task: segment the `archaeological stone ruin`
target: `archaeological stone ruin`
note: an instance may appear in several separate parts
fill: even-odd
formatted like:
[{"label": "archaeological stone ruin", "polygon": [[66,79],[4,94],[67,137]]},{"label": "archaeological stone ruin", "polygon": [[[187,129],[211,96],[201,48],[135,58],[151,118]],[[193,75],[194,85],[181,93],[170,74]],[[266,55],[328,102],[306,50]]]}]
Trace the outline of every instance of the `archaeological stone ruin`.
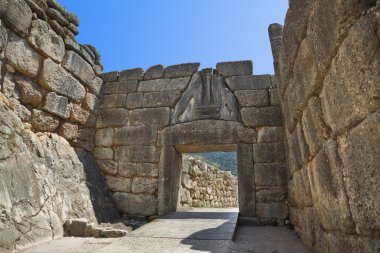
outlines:
[{"label": "archaeological stone ruin", "polygon": [[[305,245],[316,252],[380,252],[380,0],[353,1],[321,0],[290,0],[284,27],[275,23],[269,27],[274,63],[275,75],[254,75],[252,61],[222,62],[210,69],[199,69],[200,63],[189,63],[170,66],[155,65],[146,70],[139,68],[103,73],[100,55],[92,45],[80,45],[74,37],[78,34],[79,18],[54,0],[0,0],[0,252],[9,252],[62,237],[72,219],[82,219],[95,224],[115,221],[124,215],[154,217],[185,208],[239,206],[239,217],[257,226],[289,226],[300,236]],[[183,155],[190,152],[206,152],[211,151],[236,151],[238,179]],[[211,180],[219,182],[209,190],[205,185]]]}]

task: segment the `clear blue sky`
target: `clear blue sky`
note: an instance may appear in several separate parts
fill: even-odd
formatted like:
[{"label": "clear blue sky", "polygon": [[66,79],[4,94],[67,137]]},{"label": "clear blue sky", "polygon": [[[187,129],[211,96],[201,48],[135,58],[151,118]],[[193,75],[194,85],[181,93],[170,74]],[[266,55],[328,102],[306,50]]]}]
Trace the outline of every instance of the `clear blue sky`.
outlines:
[{"label": "clear blue sky", "polygon": [[77,14],[81,20],[79,29],[80,33],[77,39],[80,43],[94,45],[100,52],[105,71],[118,70],[137,67],[147,68],[156,64],[170,65],[189,62],[200,62],[202,68],[215,66],[217,62],[248,59],[254,61],[254,73],[258,74],[273,73],[273,63],[267,29],[270,23],[283,23],[288,5],[288,0],[166,0],[57,0],[69,10]]}]

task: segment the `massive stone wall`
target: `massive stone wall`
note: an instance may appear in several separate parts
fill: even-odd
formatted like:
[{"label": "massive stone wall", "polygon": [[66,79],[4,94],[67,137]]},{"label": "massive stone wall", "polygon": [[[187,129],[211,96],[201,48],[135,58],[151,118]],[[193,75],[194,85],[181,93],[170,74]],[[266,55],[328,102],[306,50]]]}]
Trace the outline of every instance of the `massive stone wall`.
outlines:
[{"label": "massive stone wall", "polygon": [[154,66],[145,71],[139,68],[103,74],[103,87],[99,118],[96,124],[95,148],[94,153],[107,180],[108,186],[119,209],[126,214],[150,215],[161,214],[174,209],[177,204],[180,166],[175,163],[180,163],[181,152],[212,150],[237,150],[240,177],[239,202],[245,207],[240,210],[244,216],[253,216],[282,221],[287,217],[286,177],[285,154],[283,140],[282,118],[276,84],[270,75],[252,75],[252,62],[248,61],[218,63],[216,70],[208,69],[198,71],[199,64],[191,63],[164,67],[160,65]]},{"label": "massive stone wall", "polygon": [[223,171],[202,161],[196,159],[190,156],[184,155],[182,158],[182,169],[180,177],[180,186],[178,200],[178,208],[185,209],[192,207],[211,207],[215,208],[228,207],[238,207],[238,184],[237,177],[233,175],[228,171]]},{"label": "massive stone wall", "polygon": [[96,118],[96,108],[102,81],[99,77],[102,69],[99,56],[93,47],[78,44],[74,37],[78,32],[79,19],[53,0],[5,0],[0,2],[0,164],[0,251],[13,248],[19,248],[43,241],[61,237],[63,233],[62,225],[68,218],[84,218],[96,222],[119,216],[112,203],[99,169],[91,153],[93,148]]},{"label": "massive stone wall", "polygon": [[319,252],[380,252],[380,144],[380,99],[380,2],[375,0],[361,1],[337,1],[325,0],[305,1],[291,0],[284,27],[272,25],[270,29],[276,72],[285,122],[285,131],[289,169],[289,193],[290,219],[306,244]]}]

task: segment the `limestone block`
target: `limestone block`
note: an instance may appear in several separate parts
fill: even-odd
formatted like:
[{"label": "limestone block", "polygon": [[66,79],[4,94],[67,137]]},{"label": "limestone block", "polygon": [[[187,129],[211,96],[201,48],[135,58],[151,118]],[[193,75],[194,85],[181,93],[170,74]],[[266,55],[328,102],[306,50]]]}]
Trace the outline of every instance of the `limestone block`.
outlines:
[{"label": "limestone block", "polygon": [[42,89],[31,80],[27,78],[23,77],[16,75],[18,76],[15,76],[16,85],[18,89],[20,92],[20,101],[25,104],[29,104],[35,107],[36,107],[41,103],[42,99]]},{"label": "limestone block", "polygon": [[9,0],[5,1],[0,1],[0,17],[3,22],[9,27],[17,32],[22,33],[20,34],[26,35],[31,24],[32,18],[32,12],[28,5],[24,1],[20,0]]},{"label": "limestone block", "polygon": [[111,175],[116,176],[118,172],[118,163],[112,160],[97,160],[97,162],[99,166],[101,171],[106,175]]},{"label": "limestone block", "polygon": [[155,178],[147,178],[135,177],[134,179],[133,177],[132,185],[131,189],[133,193],[140,194],[144,193],[147,194],[152,194],[157,191],[158,186],[157,179]]},{"label": "limestone block", "polygon": [[229,87],[232,91],[245,90],[252,90],[265,89],[269,88],[269,87],[271,83],[271,76],[269,75],[246,75],[244,76],[235,76],[227,78],[226,77],[226,82]]},{"label": "limestone block", "polygon": [[281,108],[278,106],[269,106],[271,107],[253,108],[242,108],[241,113],[242,119],[245,125],[250,127],[265,126],[282,126],[283,124],[282,119]]},{"label": "limestone block", "polygon": [[[13,66],[16,70],[30,78],[35,78],[37,75],[40,67],[40,63],[41,59],[37,52],[34,51],[25,40],[17,36],[13,35],[14,36],[10,36],[5,51],[5,56],[8,60],[8,63]],[[20,0],[16,2],[22,2]]]},{"label": "limestone block", "polygon": [[191,76],[196,72],[197,72],[200,65],[200,63],[185,63],[187,64],[182,64],[169,66],[165,68],[165,70],[164,74],[166,78],[171,78],[186,77]]},{"label": "limestone block", "polygon": [[112,148],[106,147],[96,147],[93,152],[94,155],[97,159],[102,160],[112,160],[114,156],[114,152]]},{"label": "limestone block", "polygon": [[283,26],[279,24],[275,23],[277,24],[271,24],[268,29],[272,52],[273,58],[275,62],[278,62],[280,54],[282,40],[283,34]]},{"label": "limestone block", "polygon": [[97,129],[98,128],[113,127],[121,127],[126,125],[128,121],[129,111],[125,109],[119,108],[115,108],[113,109],[105,109],[100,112],[100,115],[96,124]]},{"label": "limestone block", "polygon": [[53,8],[49,8],[46,10],[46,14],[52,19],[57,21],[60,25],[64,27],[68,25],[69,23],[63,15],[57,10]]},{"label": "limestone block", "polygon": [[114,130],[111,128],[105,128],[101,129],[97,129],[96,131],[95,138],[95,142],[96,146],[102,146],[109,147],[113,146],[113,142]]},{"label": "limestone block", "polygon": [[110,82],[105,83],[103,90],[103,94],[125,94],[133,92],[136,92],[138,84],[138,81],[136,80],[124,80],[126,81]]},{"label": "limestone block", "polygon": [[141,126],[128,126],[121,128],[116,129],[115,132],[113,143],[118,146],[127,145],[133,146],[134,145],[140,146],[153,144],[153,146],[156,142],[156,139],[157,133],[154,133],[150,126],[143,125]]},{"label": "limestone block", "polygon": [[8,39],[8,32],[6,28],[5,28],[3,23],[2,22],[1,20],[0,23],[0,52],[4,49],[7,43]]},{"label": "limestone block", "polygon": [[285,153],[284,144],[280,142],[281,143],[263,143],[253,144],[253,154],[255,163],[270,163],[281,162],[285,161]]},{"label": "limestone block", "polygon": [[183,173],[182,173],[181,177],[181,181],[182,187],[186,187],[184,188],[190,189],[191,187],[191,182],[192,184],[189,174]]},{"label": "limestone block", "polygon": [[257,217],[262,218],[284,219],[288,216],[288,209],[286,204],[282,202],[282,203],[275,202],[273,203],[257,203],[256,207],[257,209]]},{"label": "limestone block", "polygon": [[57,62],[61,62],[65,53],[65,45],[63,39],[54,32],[46,22],[38,19],[32,22],[32,27],[28,39],[29,43],[38,50],[42,52],[46,56],[51,58]]},{"label": "limestone block", "polygon": [[263,127],[258,130],[258,135],[257,142],[260,143],[278,142],[282,142],[284,139],[283,127]]},{"label": "limestone block", "polygon": [[140,68],[133,68],[135,69],[130,69],[124,70],[119,73],[119,81],[128,80],[141,80],[143,79],[144,69]]},{"label": "limestone block", "polygon": [[308,172],[309,168],[305,168],[295,172],[291,181],[289,181],[289,197],[290,203],[291,205],[295,205],[300,208],[302,208],[308,206],[313,206],[313,202],[311,192],[310,182]]},{"label": "limestone block", "polygon": [[136,109],[131,111],[130,116],[129,123],[133,125],[134,124],[144,124],[157,125],[160,127],[164,127],[168,125],[169,125],[170,115],[170,108],[164,107],[160,107],[162,108],[152,108]]},{"label": "limestone block", "polygon": [[126,104],[126,102],[127,94],[115,94],[113,95],[104,95],[100,106],[101,109],[106,108],[124,108]]},{"label": "limestone block", "polygon": [[243,107],[262,107],[269,106],[269,101],[268,90],[264,89],[260,90],[239,90],[234,93],[239,102],[239,104]]},{"label": "limestone block", "polygon": [[144,74],[144,80],[149,80],[163,78],[164,76],[164,66],[160,65],[155,65],[149,68],[148,68]]},{"label": "limestone block", "polygon": [[112,195],[113,199],[117,206],[120,211],[128,214],[133,215],[151,216],[157,214],[157,197],[153,195],[138,195],[130,193],[125,193],[117,192]]},{"label": "limestone block", "polygon": [[[281,102],[279,93],[278,88],[273,88],[275,89],[269,89],[269,93],[270,105],[280,105]],[[273,82],[272,83],[273,85]]]},{"label": "limestone block", "polygon": [[45,97],[42,109],[52,114],[64,119],[68,119],[70,115],[70,108],[68,103],[68,99],[65,97],[57,95],[55,92],[49,92]]},{"label": "limestone block", "polygon": [[143,92],[152,92],[159,91],[174,90],[178,90],[182,91],[186,88],[189,83],[190,79],[190,77],[180,77],[182,78],[167,79],[169,78],[161,79],[149,80],[145,81],[141,81],[137,90]]},{"label": "limestone block", "polygon": [[153,177],[157,178],[158,176],[158,168],[157,164],[147,163],[138,163],[123,162],[119,163],[119,175],[123,177],[129,177],[127,178],[138,177]]},{"label": "limestone block", "polygon": [[216,68],[219,73],[223,76],[225,77],[241,75],[251,75],[253,70],[252,71],[253,67],[252,61],[236,61],[232,62],[223,62],[217,63]]},{"label": "limestone block", "polygon": [[88,87],[91,92],[97,95],[100,93],[103,83],[103,80],[100,78],[96,76],[95,76],[90,83],[87,84]]},{"label": "limestone block", "polygon": [[338,51],[336,58],[332,61],[331,68],[326,77],[321,96],[322,107],[326,122],[332,129],[333,133],[338,133],[349,128],[354,126],[366,117],[369,112],[376,111],[380,106],[378,98],[380,95],[379,85],[380,81],[380,51],[380,43],[376,32],[378,24],[377,18],[373,15],[368,15],[360,19],[351,29]]},{"label": "limestone block", "polygon": [[137,162],[148,163],[159,163],[160,149],[154,146],[120,146],[115,148],[115,160],[117,161],[134,162],[139,163]]},{"label": "limestone block", "polygon": [[57,128],[59,124],[59,120],[57,118],[50,114],[36,109],[34,109],[32,113],[32,124],[34,128],[38,131],[47,132],[52,132]]},{"label": "limestone block", "polygon": [[48,18],[44,10],[39,6],[40,5],[34,2],[36,1],[30,0],[25,0],[25,1],[28,5],[33,13],[35,13],[39,19],[46,21],[48,20]]},{"label": "limestone block", "polygon": [[257,187],[262,186],[281,186],[286,185],[287,181],[287,167],[285,164],[265,163],[255,163],[254,167],[255,175],[255,183]]},{"label": "limestone block", "polygon": [[138,92],[134,93],[130,93],[127,95],[126,104],[126,108],[129,109],[136,109],[141,108],[142,104],[143,97],[143,93],[141,92]]},{"label": "limestone block", "polygon": [[85,96],[85,90],[83,86],[70,74],[60,66],[49,59],[46,59],[44,63],[41,75],[39,80],[39,84],[44,88],[55,92],[62,95],[66,96],[70,98],[76,102],[80,102]]},{"label": "limestone block", "polygon": [[80,105],[76,104],[71,104],[71,110],[70,117],[70,121],[78,123],[82,125],[86,125],[90,116],[90,113],[82,108]]},{"label": "limestone block", "polygon": [[98,109],[99,104],[99,100],[96,95],[88,92],[87,91],[86,96],[83,102],[83,107],[88,110],[92,112],[93,112]]},{"label": "limestone block", "polygon": [[180,98],[182,93],[180,92],[182,91],[164,91],[160,92],[152,92],[144,93],[144,95],[142,101],[142,107],[174,107],[176,103]]},{"label": "limestone block", "polygon": [[262,189],[257,189],[256,195],[256,199],[258,203],[266,203],[277,202],[281,202],[285,200],[287,196],[288,190],[286,186],[277,186],[273,187],[274,186]]},{"label": "limestone block", "polygon": [[4,95],[8,98],[11,99],[11,98],[18,99],[19,99],[20,95],[20,93],[18,89],[16,89],[16,84],[14,79],[15,75],[11,73],[6,73],[4,76],[2,85],[1,90]]},{"label": "limestone block", "polygon": [[132,180],[133,179],[127,178],[122,178],[111,176],[106,176],[106,182],[109,190],[115,192],[131,192]]},{"label": "limestone block", "polygon": [[313,160],[310,167],[308,167],[308,173],[314,206],[318,215],[322,227],[326,230],[339,230],[343,232],[352,233],[354,230],[354,225],[349,206],[349,202],[345,187],[345,177],[343,174],[343,167],[336,143],[332,139],[326,143]]},{"label": "limestone block", "polygon": [[85,61],[80,55],[73,51],[67,51],[63,60],[62,65],[63,67],[76,77],[80,79],[84,84],[89,85],[94,78],[95,74],[90,64]]},{"label": "limestone block", "polygon": [[79,133],[79,130],[78,125],[72,124],[67,122],[63,124],[62,124],[59,129],[58,133],[67,140],[72,140],[78,137]]},{"label": "limestone block", "polygon": [[365,230],[372,230],[380,225],[379,217],[380,213],[380,205],[379,201],[380,195],[380,172],[379,168],[380,160],[380,131],[379,127],[380,119],[380,113],[376,112],[367,116],[364,121],[353,129],[339,141],[339,152],[342,158],[345,187],[348,196],[351,213],[359,233],[364,233]]},{"label": "limestone block", "polygon": [[111,72],[103,73],[101,74],[101,78],[102,78],[104,82],[114,82],[118,80],[119,78],[119,72],[117,71],[113,71]]}]

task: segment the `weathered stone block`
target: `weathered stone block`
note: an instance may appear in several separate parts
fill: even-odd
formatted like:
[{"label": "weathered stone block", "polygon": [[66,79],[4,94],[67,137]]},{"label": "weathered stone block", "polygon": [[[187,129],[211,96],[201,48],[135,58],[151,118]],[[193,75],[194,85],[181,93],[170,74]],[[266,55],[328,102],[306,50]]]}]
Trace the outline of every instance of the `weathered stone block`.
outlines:
[{"label": "weathered stone block", "polygon": [[263,127],[259,129],[258,130],[258,135],[257,142],[260,143],[280,142],[284,142],[284,138],[283,127]]},{"label": "weathered stone block", "polygon": [[96,76],[95,76],[90,83],[87,84],[87,86],[91,92],[97,95],[100,93],[103,83],[103,80],[100,78]]},{"label": "weathered stone block", "polygon": [[285,153],[284,144],[282,143],[260,143],[256,144],[253,144],[253,155],[255,163],[270,163],[281,162],[285,161]]},{"label": "weathered stone block", "polygon": [[113,71],[111,72],[103,73],[102,72],[101,77],[104,82],[113,82],[118,81],[119,77],[119,72],[117,71]]},{"label": "weathered stone block", "polygon": [[98,164],[102,172],[106,175],[117,175],[118,171],[118,163],[112,160],[97,160],[97,164]]},{"label": "weathered stone block", "polygon": [[169,66],[165,68],[165,70],[164,74],[166,78],[171,78],[186,77],[191,76],[196,72],[197,72],[200,65],[200,63],[185,63],[187,64],[182,64]]},{"label": "weathered stone block", "polygon": [[127,80],[123,81],[113,82],[108,82],[104,84],[103,93],[104,94],[125,94],[133,92],[136,92],[138,84],[138,81],[136,80]]},{"label": "weathered stone block", "polygon": [[62,96],[57,95],[55,92],[50,92],[45,96],[44,103],[42,109],[55,115],[61,118],[65,119],[69,118],[70,114],[70,110],[67,98]]},{"label": "weathered stone block", "polygon": [[13,98],[15,99],[19,99],[20,95],[19,96],[19,92],[17,88],[16,90],[15,75],[11,73],[6,73],[3,78],[3,80],[1,88],[1,92],[9,99]]},{"label": "weathered stone block", "polygon": [[271,81],[271,76],[269,75],[247,75],[243,76],[235,76],[227,78],[226,77],[226,82],[231,90],[233,91],[242,90],[251,90],[266,89],[270,87]]},{"label": "weathered stone block", "polygon": [[180,77],[182,78],[167,79],[169,78],[161,79],[149,80],[145,81],[141,81],[137,90],[143,92],[153,92],[157,91],[174,90],[178,90],[182,91],[186,88],[189,83],[190,79],[190,77]]},{"label": "weathered stone block", "polygon": [[57,93],[68,97],[72,99],[76,102],[80,102],[85,96],[85,90],[83,86],[70,74],[57,64],[50,59],[46,59],[43,66],[42,72],[40,77],[39,84],[45,89],[53,91]]},{"label": "weathered stone block", "polygon": [[143,125],[141,126],[128,126],[121,128],[115,130],[114,141],[113,140],[114,145],[122,146],[123,145],[127,145],[131,146],[138,145],[138,146],[154,144],[156,143],[156,139],[157,133],[154,133],[150,126]]},{"label": "weathered stone block", "polygon": [[96,147],[95,149],[94,147],[93,153],[96,158],[102,160],[112,160],[114,156],[114,152],[112,148],[106,147]]},{"label": "weathered stone block", "polygon": [[157,126],[163,127],[169,125],[170,115],[170,108],[169,108],[164,107],[160,108],[136,109],[131,111],[129,122],[131,124],[142,124],[159,125]]},{"label": "weathered stone block", "polygon": [[122,127],[126,125],[128,121],[128,119],[129,111],[125,109],[119,108],[115,108],[113,109],[105,109],[100,112],[100,115],[96,124],[96,127],[99,128],[112,127],[110,126],[117,127]]},{"label": "weathered stone block", "polygon": [[[278,88],[273,88],[275,89],[269,89],[269,93],[270,105],[280,105],[281,102],[279,93]],[[273,85],[273,82],[272,83]]]},{"label": "weathered stone block", "polygon": [[67,122],[63,124],[62,124],[59,129],[58,133],[67,140],[72,140],[78,137],[79,133],[79,130],[78,125],[72,124]]},{"label": "weathered stone block", "polygon": [[252,144],[238,144],[237,151],[237,161],[239,184],[238,183],[239,199],[239,211],[241,216],[246,217],[254,217],[256,214],[256,202],[254,170],[254,161],[253,157]]},{"label": "weathered stone block", "polygon": [[109,190],[115,192],[131,192],[132,180],[133,179],[127,178],[123,178],[111,176],[106,176],[106,182]]},{"label": "weathered stone block", "polygon": [[313,206],[313,201],[312,199],[310,183],[308,173],[308,168],[305,168],[298,171],[294,172],[293,177],[291,181],[289,181],[289,197],[290,203],[292,206],[296,206],[300,208],[302,208],[308,206]]},{"label": "weathered stone block", "polygon": [[3,24],[1,20],[0,23],[0,52],[4,49],[7,43],[8,39],[8,32],[4,25]]},{"label": "weathered stone block", "polygon": [[379,101],[380,93],[379,85],[380,81],[380,49],[380,44],[377,33],[377,23],[375,15],[369,15],[360,19],[351,29],[338,51],[337,56],[333,59],[330,70],[326,77],[321,96],[322,107],[326,122],[332,129],[334,133],[338,133],[349,128],[354,126],[366,117],[369,112],[376,111],[380,105]]},{"label": "weathered stone block", "polygon": [[255,183],[257,187],[262,186],[281,186],[286,185],[287,181],[287,166],[284,164],[275,164],[259,163],[255,163],[254,168]]},{"label": "weathered stone block", "polygon": [[38,19],[32,22],[32,27],[29,35],[28,40],[36,49],[40,51],[46,56],[51,58],[57,62],[61,62],[65,53],[65,45],[63,39],[54,32],[46,22]]},{"label": "weathered stone block", "polygon": [[120,211],[128,214],[133,215],[151,216],[157,214],[157,197],[153,195],[138,195],[130,193],[125,193],[117,192],[112,195],[113,199],[117,206]]},{"label": "weathered stone block", "polygon": [[59,120],[57,118],[50,114],[36,109],[34,109],[32,113],[32,124],[34,128],[38,131],[48,132],[52,132],[57,128],[59,124]]},{"label": "weathered stone block", "polygon": [[97,129],[96,131],[95,138],[95,144],[98,146],[102,146],[109,147],[113,146],[113,142],[114,130],[111,128],[105,128],[101,129]]},{"label": "weathered stone block", "polygon": [[25,104],[30,104],[35,107],[36,107],[41,103],[42,99],[42,89],[31,80],[27,78],[25,78],[17,75],[15,76],[16,86],[17,86],[19,91],[20,91],[20,101]]},{"label": "weathered stone block", "polygon": [[98,109],[99,104],[99,100],[96,95],[88,92],[87,91],[86,96],[83,102],[83,107],[88,110],[92,112],[93,112]]},{"label": "weathered stone block", "polygon": [[269,101],[268,90],[264,89],[262,90],[243,90],[235,91],[235,95],[238,100],[240,105],[243,107],[262,107],[269,106]]},{"label": "weathered stone block", "polygon": [[115,160],[117,161],[134,162],[139,163],[137,162],[148,163],[159,163],[160,149],[154,146],[121,146],[115,148]]},{"label": "weathered stone block", "polygon": [[133,193],[140,194],[144,193],[147,194],[152,194],[156,192],[158,188],[158,183],[156,178],[147,178],[135,177],[132,182],[132,186],[131,189]]},{"label": "weathered stone block", "polygon": [[138,163],[122,162],[120,163],[119,164],[119,176],[131,178],[134,177],[152,177],[156,178],[159,176],[158,172],[158,168],[157,164],[147,163]]},{"label": "weathered stone block", "polygon": [[33,79],[37,76],[40,67],[40,63],[41,59],[37,52],[34,51],[25,40],[14,35],[10,36],[5,51],[5,56],[8,60],[8,63],[13,66],[16,70],[25,75]]},{"label": "weathered stone block", "polygon": [[273,203],[257,203],[256,207],[257,209],[257,217],[262,218],[282,219],[285,219],[288,215],[287,205],[284,203],[280,203],[277,202]]},{"label": "weathered stone block", "polygon": [[144,69],[140,68],[135,68],[133,69],[129,69],[121,71],[120,70],[119,77],[118,81],[129,80],[141,80],[143,79]]},{"label": "weathered stone block", "polygon": [[271,107],[253,108],[242,108],[241,113],[242,119],[245,125],[250,127],[265,126],[282,126],[283,124],[282,119],[281,108],[278,106],[269,106]]},{"label": "weathered stone block", "polygon": [[70,117],[70,121],[79,123],[82,125],[86,125],[90,116],[90,113],[82,108],[80,105],[76,104],[71,104],[71,110]]},{"label": "weathered stone block", "polygon": [[366,230],[372,230],[380,225],[380,220],[376,217],[380,217],[380,205],[379,201],[380,191],[380,172],[379,168],[380,162],[380,113],[378,112],[371,114],[360,124],[353,129],[345,136],[339,140],[339,152],[342,158],[343,166],[344,181],[347,194],[349,198],[349,204],[353,219],[356,225],[357,231],[362,234]]},{"label": "weathered stone block", "polygon": [[85,61],[80,55],[73,51],[67,51],[63,60],[62,65],[62,66],[76,77],[80,79],[84,84],[89,85],[94,78],[95,74],[90,64]]},{"label": "weathered stone block", "polygon": [[20,0],[9,0],[5,1],[0,1],[0,17],[5,24],[12,29],[24,35],[28,34],[28,28],[30,27],[32,19],[32,12],[28,5],[24,1]]},{"label": "weathered stone block", "polygon": [[137,92],[135,93],[130,93],[127,95],[126,106],[127,109],[134,109],[141,108],[142,104],[143,97],[143,93],[141,92]]},{"label": "weathered stone block", "polygon": [[180,98],[182,93],[180,92],[182,91],[163,91],[159,92],[152,92],[144,93],[144,95],[142,101],[142,107],[174,107],[176,103]]},{"label": "weathered stone block", "polygon": [[223,62],[217,63],[216,68],[219,73],[223,76],[225,77],[241,75],[251,75],[253,70],[253,66],[252,61],[235,61],[231,62]]},{"label": "weathered stone block", "polygon": [[272,187],[261,189],[257,189],[256,187],[257,192],[256,193],[256,199],[258,203],[263,203],[280,202],[284,201],[286,199],[288,190],[286,186],[272,186]]},{"label": "weathered stone block", "polygon": [[279,24],[275,23],[277,24],[271,24],[268,29],[269,36],[271,44],[272,53],[273,57],[275,63],[279,61],[279,59],[281,48],[283,33],[283,26]]},{"label": "weathered stone block", "polygon": [[113,95],[104,95],[102,99],[102,102],[100,106],[101,109],[106,108],[124,108],[126,104],[126,102],[127,94],[115,94]]},{"label": "weathered stone block", "polygon": [[164,76],[164,66],[160,65],[156,65],[147,69],[144,75],[144,78],[142,79],[147,80],[163,78]]}]

